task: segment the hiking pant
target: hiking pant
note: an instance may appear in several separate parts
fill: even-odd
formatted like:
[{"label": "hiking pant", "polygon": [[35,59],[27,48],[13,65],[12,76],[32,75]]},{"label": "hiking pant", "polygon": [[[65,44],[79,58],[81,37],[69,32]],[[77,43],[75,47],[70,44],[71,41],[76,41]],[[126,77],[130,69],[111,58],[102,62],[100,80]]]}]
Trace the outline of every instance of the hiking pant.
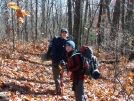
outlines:
[{"label": "hiking pant", "polygon": [[60,71],[58,67],[54,67],[52,64],[52,68],[53,76],[54,80],[56,89],[56,93],[61,94],[60,80],[61,75]]},{"label": "hiking pant", "polygon": [[73,83],[74,83],[73,88],[74,86],[74,91],[76,99],[76,101],[85,101],[84,94],[84,88],[83,84],[84,80],[74,80]]}]

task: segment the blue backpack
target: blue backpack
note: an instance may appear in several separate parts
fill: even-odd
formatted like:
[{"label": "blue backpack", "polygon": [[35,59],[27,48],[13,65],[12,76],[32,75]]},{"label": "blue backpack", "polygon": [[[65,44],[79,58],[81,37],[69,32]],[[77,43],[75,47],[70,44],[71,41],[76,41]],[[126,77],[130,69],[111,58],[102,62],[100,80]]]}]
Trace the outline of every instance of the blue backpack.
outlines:
[{"label": "blue backpack", "polygon": [[[56,34],[49,42],[48,50],[47,53],[43,53],[41,56],[42,61],[45,61],[52,60],[52,45],[59,37],[60,39],[60,36],[56,36]],[[72,34],[69,34],[67,38],[67,40],[73,40],[73,38]],[[58,45],[58,40],[57,43]]]}]

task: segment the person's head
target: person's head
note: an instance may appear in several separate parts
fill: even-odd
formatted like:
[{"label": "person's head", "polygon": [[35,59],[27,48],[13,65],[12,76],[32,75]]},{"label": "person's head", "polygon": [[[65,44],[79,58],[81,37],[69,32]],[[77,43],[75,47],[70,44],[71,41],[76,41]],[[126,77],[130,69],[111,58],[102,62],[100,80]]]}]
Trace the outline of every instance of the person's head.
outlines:
[{"label": "person's head", "polygon": [[66,28],[62,28],[61,31],[61,36],[62,38],[66,38],[68,35],[68,30]]},{"label": "person's head", "polygon": [[66,51],[69,52],[75,49],[75,43],[72,41],[70,40],[66,42]]}]

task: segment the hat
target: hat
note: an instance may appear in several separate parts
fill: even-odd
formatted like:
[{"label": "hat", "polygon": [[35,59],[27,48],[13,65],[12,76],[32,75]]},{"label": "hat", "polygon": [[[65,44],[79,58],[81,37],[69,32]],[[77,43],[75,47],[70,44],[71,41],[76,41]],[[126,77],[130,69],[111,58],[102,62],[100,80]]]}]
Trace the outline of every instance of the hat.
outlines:
[{"label": "hat", "polygon": [[64,32],[68,33],[68,30],[66,28],[62,28],[61,31],[62,32]]},{"label": "hat", "polygon": [[71,41],[67,41],[66,44],[66,45],[71,46],[74,50],[75,48],[75,43],[74,42],[70,40]]}]

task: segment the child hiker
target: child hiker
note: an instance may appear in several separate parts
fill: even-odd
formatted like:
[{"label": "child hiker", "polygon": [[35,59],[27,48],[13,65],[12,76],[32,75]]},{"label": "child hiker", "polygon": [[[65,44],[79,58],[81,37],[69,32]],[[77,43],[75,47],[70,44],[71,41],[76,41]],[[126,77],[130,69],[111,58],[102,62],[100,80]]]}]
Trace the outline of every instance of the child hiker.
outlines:
[{"label": "child hiker", "polygon": [[72,90],[74,91],[76,99],[76,101],[85,101],[84,96],[84,88],[83,84],[84,80],[84,74],[80,74],[79,71],[81,70],[82,66],[82,60],[80,54],[76,54],[77,51],[75,49],[75,43],[72,41],[67,41],[66,44],[67,57],[68,61],[67,64],[68,70],[68,74],[73,81]]}]

